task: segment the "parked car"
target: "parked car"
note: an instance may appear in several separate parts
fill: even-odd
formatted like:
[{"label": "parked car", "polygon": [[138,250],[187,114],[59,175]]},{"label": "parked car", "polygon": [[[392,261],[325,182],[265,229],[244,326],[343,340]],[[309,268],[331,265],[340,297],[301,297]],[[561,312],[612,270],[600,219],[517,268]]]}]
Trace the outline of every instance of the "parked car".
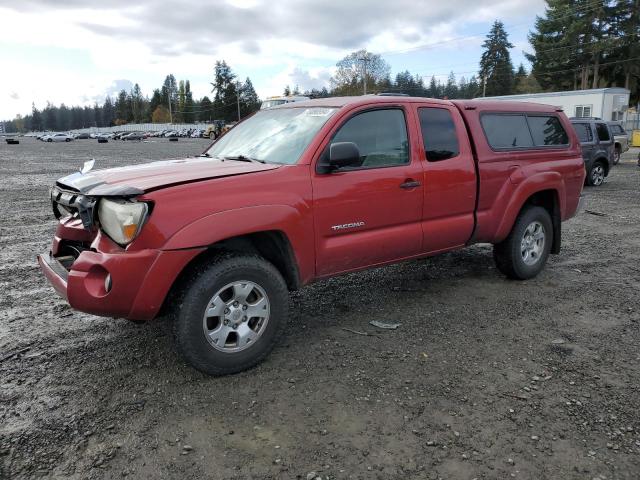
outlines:
[{"label": "parked car", "polygon": [[87,139],[92,138],[89,133],[77,133],[79,134],[75,134],[74,137],[76,139]]},{"label": "parked car", "polygon": [[534,277],[543,269],[549,255],[561,252],[561,222],[574,216],[579,208],[585,174],[579,141],[567,117],[555,107],[523,102],[434,100],[425,98],[366,96],[321,99],[260,111],[228,131],[200,157],[70,175],[58,180],[50,193],[55,215],[59,220],[51,251],[37,257],[45,276],[73,308],[98,315],[150,321],[163,307],[173,314],[176,347],[192,366],[209,374],[230,374],[262,362],[285,332],[290,300],[288,293],[311,282],[354,271],[458,249],[476,243],[493,243],[496,267],[509,278],[522,280]]},{"label": "parked car", "polygon": [[603,184],[611,169],[614,164],[614,145],[613,136],[606,122],[600,120],[584,118],[573,118],[571,121],[580,141],[581,145],[586,173],[586,184],[590,186],[599,186]]},{"label": "parked car", "polygon": [[139,141],[145,138],[145,134],[142,132],[132,132],[127,134],[120,137],[120,139],[124,141],[131,140],[137,140]]},{"label": "parked car", "polygon": [[608,122],[609,127],[613,135],[614,139],[614,154],[613,163],[614,165],[619,163],[622,153],[623,153],[629,150],[629,139],[628,135],[623,126],[620,122]]},{"label": "parked car", "polygon": [[73,136],[70,135],[65,133],[54,133],[43,137],[43,140],[50,143],[53,142],[70,142],[74,140]]}]

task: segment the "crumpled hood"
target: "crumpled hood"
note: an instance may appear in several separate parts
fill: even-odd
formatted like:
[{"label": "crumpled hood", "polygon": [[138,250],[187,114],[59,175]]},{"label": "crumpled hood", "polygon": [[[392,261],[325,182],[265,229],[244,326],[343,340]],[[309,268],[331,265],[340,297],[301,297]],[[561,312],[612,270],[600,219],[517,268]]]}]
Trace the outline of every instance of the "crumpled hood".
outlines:
[{"label": "crumpled hood", "polygon": [[276,169],[279,165],[229,160],[221,160],[203,157],[153,162],[139,165],[92,171],[85,174],[78,172],[57,180],[60,187],[70,187],[85,194],[106,196],[119,195],[138,195],[148,191],[173,185],[187,183],[215,178],[239,175]]}]

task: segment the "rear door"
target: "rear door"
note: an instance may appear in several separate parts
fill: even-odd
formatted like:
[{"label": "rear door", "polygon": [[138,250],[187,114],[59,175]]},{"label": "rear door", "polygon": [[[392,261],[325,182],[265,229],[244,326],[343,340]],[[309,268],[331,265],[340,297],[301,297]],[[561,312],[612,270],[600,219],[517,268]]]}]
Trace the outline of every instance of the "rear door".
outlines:
[{"label": "rear door", "polygon": [[462,246],[468,241],[473,233],[477,183],[473,156],[466,129],[460,115],[455,107],[438,104],[426,104],[415,107],[420,126],[422,145],[420,156],[424,166],[423,248],[425,253],[433,253]]},{"label": "rear door", "polygon": [[607,124],[602,122],[595,122],[595,128],[599,147],[603,152],[604,156],[608,159],[609,164],[613,163],[614,147],[613,137],[609,128]]},{"label": "rear door", "polygon": [[[316,245],[316,270],[319,277],[419,255],[422,247],[422,232],[421,221],[423,200],[422,167],[411,142],[416,140],[405,107],[389,105],[373,109],[364,107],[350,114],[332,133],[315,164],[315,171],[312,178]],[[326,173],[317,167],[328,153],[330,144],[335,142],[354,142],[360,150],[362,164]]]},{"label": "rear door", "polygon": [[576,132],[580,142],[583,156],[585,163],[590,163],[593,158],[593,156],[596,146],[594,133],[591,128],[591,124],[587,122],[571,122]]}]

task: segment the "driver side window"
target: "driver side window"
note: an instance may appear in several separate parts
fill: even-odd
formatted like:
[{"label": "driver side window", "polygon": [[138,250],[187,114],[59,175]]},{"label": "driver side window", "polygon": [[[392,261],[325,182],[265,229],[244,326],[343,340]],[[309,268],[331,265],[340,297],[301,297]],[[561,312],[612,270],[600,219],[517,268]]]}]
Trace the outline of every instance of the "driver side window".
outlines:
[{"label": "driver side window", "polygon": [[360,153],[361,163],[359,167],[351,167],[346,169],[356,169],[385,167],[409,164],[409,147],[404,112],[400,109],[394,109],[381,109],[360,113],[348,120],[333,137],[332,143],[343,142],[352,142],[356,144]]}]

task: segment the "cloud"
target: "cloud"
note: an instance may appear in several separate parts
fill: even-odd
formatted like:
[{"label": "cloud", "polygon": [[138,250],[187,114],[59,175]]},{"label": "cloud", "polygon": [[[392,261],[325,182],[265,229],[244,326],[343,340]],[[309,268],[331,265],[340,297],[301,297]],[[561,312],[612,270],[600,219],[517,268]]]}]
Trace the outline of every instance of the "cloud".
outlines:
[{"label": "cloud", "polygon": [[[214,3],[198,0],[176,0],[172,4],[170,13],[152,0],[140,0],[133,5],[127,1],[104,2],[99,6],[86,7],[86,2],[79,0],[67,1],[62,8],[59,2],[51,0],[23,0],[19,2],[0,0],[0,6],[42,11],[77,10],[76,25],[96,35],[127,41],[141,42],[155,55],[173,57],[187,53],[222,55],[229,44],[239,43],[245,53],[256,55],[262,50],[262,44],[275,40],[283,40],[337,50],[351,50],[364,47],[380,36],[393,40],[392,47],[431,41],[430,33],[440,24],[464,21],[478,21],[480,17],[496,18],[518,12],[535,4],[542,4],[542,0],[478,0],[470,10],[470,0],[453,0],[425,3],[412,0],[397,0],[393,2],[382,0],[308,0],[302,8],[295,0],[266,1],[262,0],[219,0]],[[108,22],[103,15],[86,15],[88,11],[109,12]],[[123,21],[112,21],[120,15]],[[305,57],[304,49],[298,55]]]},{"label": "cloud", "polygon": [[15,100],[19,100],[20,98],[19,94],[17,92],[13,92],[9,94],[10,99]]},{"label": "cloud", "polygon": [[332,75],[332,69],[324,68],[308,70],[296,67],[288,75],[290,81],[289,83],[292,88],[297,85],[301,92],[313,89],[321,89],[324,87],[329,87],[329,82]]}]

